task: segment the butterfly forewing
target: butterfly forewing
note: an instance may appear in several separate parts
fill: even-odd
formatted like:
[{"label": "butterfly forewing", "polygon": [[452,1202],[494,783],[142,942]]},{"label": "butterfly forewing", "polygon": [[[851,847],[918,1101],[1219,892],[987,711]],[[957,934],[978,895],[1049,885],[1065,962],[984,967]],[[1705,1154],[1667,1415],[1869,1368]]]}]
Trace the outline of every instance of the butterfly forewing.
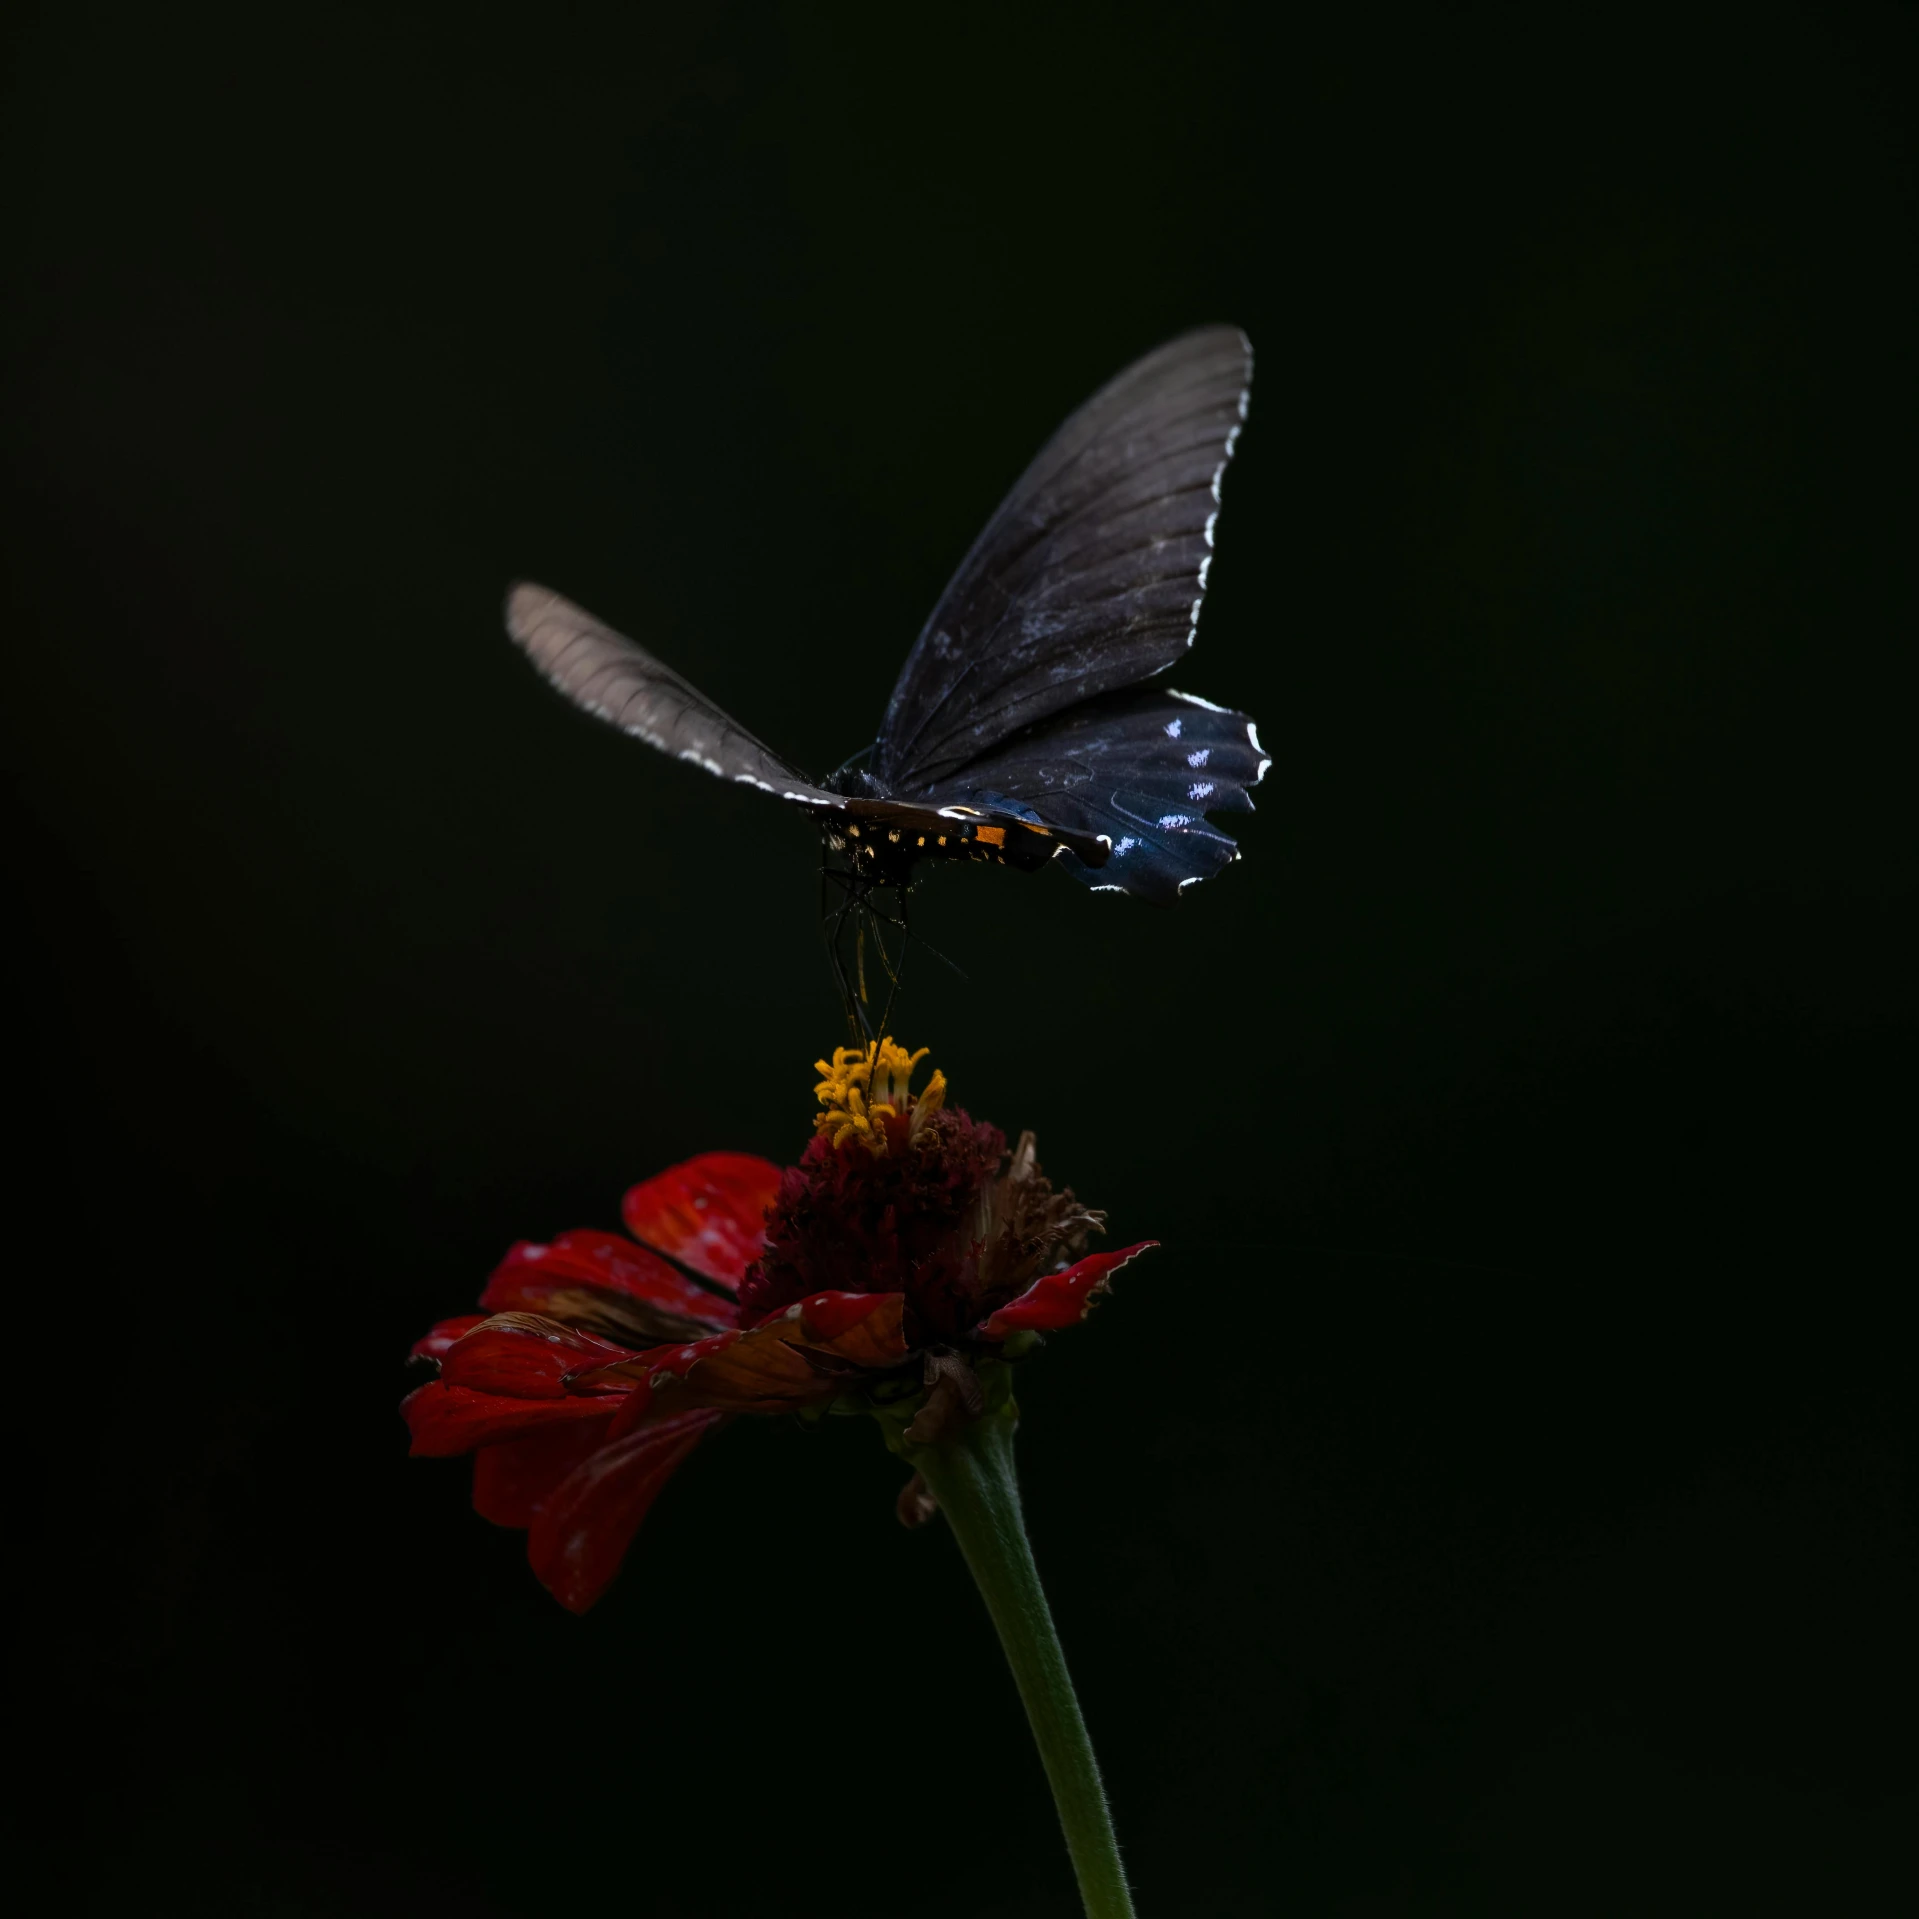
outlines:
[{"label": "butterfly forewing", "polygon": [[1021,476],[951,580],[900,673],[878,742],[872,771],[890,790],[916,798],[1022,730],[1089,698],[1135,684],[1172,664],[1191,643],[1206,582],[1221,479],[1246,411],[1251,374],[1251,348],[1236,328],[1216,327],[1186,335],[1133,364],[1070,418]]},{"label": "butterfly forewing", "polygon": [[698,765],[718,777],[746,783],[807,806],[837,812],[845,805],[841,798],[813,784],[686,681],[640,646],[557,594],[534,584],[519,584],[508,593],[505,612],[508,631],[543,675],[575,704],[662,751]]}]

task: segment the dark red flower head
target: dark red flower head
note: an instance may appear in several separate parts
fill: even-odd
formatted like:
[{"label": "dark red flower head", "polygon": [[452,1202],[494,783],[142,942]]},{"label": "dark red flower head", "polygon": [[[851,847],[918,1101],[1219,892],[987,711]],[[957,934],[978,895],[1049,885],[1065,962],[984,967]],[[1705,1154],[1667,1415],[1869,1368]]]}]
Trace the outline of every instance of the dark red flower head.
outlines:
[{"label": "dark red flower head", "polygon": [[947,1106],[941,1073],[915,1096],[909,1086],[920,1060],[889,1040],[821,1062],[815,1137],[792,1169],[740,1154],[706,1153],[631,1189],[622,1208],[632,1239],[587,1229],[512,1248],[481,1294],[483,1312],[443,1322],[413,1349],[438,1375],[404,1402],[415,1455],[475,1454],[474,1505],[494,1523],[527,1528],[533,1569],[564,1605],[582,1612],[606,1589],[653,1497],[700,1437],[731,1414],[889,1409],[920,1442],[979,1408],[979,1372],[1085,1315],[1113,1272],[1153,1242],[1070,1261],[1104,1220],[1041,1176],[1031,1133],[1008,1155],[1000,1130]]},{"label": "dark red flower head", "polygon": [[766,1225],[766,1249],[747,1273],[739,1294],[743,1319],[751,1324],[824,1289],[903,1295],[909,1336],[917,1343],[978,1339],[980,1322],[1104,1226],[1103,1216],[1080,1207],[1069,1191],[1056,1194],[1038,1170],[1033,1137],[1025,1134],[1009,1162],[1002,1132],[945,1103],[946,1081],[937,1071],[917,1097],[909,1084],[922,1057],[885,1041],[862,1052],[844,1048],[816,1068],[825,1076],[815,1090],[823,1108],[800,1164],[784,1173]]}]

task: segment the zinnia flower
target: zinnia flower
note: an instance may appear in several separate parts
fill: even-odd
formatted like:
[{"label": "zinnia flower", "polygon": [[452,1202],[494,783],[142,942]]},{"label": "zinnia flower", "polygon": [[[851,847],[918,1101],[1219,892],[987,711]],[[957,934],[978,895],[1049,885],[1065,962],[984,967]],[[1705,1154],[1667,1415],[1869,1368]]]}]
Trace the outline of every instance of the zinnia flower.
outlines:
[{"label": "zinnia flower", "polygon": [[[1008,1153],[1002,1132],[946,1104],[946,1079],[936,1071],[916,1095],[910,1085],[924,1056],[885,1040],[820,1061],[816,1129],[798,1164],[785,1170],[750,1155],[707,1152],[631,1188],[622,1206],[629,1237],[587,1229],[513,1247],[481,1293],[481,1312],[441,1322],[413,1350],[438,1373],[403,1404],[415,1455],[475,1454],[473,1504],[492,1523],[528,1529],[532,1569],[563,1606],[582,1613],[605,1592],[654,1497],[701,1439],[735,1414],[871,1413],[909,1462],[991,1412],[1011,1419],[1009,1362],[1025,1357],[1042,1334],[1078,1323],[1106,1290],[1111,1274],[1154,1242],[1084,1256],[1084,1242],[1105,1220],[1041,1175],[1031,1132]],[[915,1524],[937,1508],[918,1472],[901,1496],[900,1517]]]}]

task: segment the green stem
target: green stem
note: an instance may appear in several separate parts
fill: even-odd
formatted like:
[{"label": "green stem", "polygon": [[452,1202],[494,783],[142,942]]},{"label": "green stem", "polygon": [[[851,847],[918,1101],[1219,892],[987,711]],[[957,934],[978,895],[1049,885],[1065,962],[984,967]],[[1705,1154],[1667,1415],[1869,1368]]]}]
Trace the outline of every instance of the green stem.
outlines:
[{"label": "green stem", "polygon": [[1134,1914],[1098,1769],[1024,1529],[1013,1459],[1014,1414],[1009,1404],[974,1421],[945,1444],[912,1449],[910,1456],[940,1503],[987,1605],[1017,1683],[1054,1796],[1088,1919],[1133,1919]]}]

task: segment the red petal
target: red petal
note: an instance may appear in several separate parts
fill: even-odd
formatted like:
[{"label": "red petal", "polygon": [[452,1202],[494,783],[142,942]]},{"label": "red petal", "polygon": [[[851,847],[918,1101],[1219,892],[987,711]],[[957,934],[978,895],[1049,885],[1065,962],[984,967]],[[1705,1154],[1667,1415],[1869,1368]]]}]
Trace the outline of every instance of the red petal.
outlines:
[{"label": "red petal", "polygon": [[882,1294],[829,1291],[812,1295],[800,1302],[804,1333],[809,1340],[829,1341],[865,1320],[884,1300],[898,1296],[891,1294]]},{"label": "red petal", "polygon": [[439,1362],[455,1343],[483,1321],[489,1315],[481,1313],[460,1316],[439,1322],[409,1349],[409,1358],[424,1358]]},{"label": "red petal", "polygon": [[[671,1337],[675,1327],[652,1325],[620,1311],[617,1301],[603,1301],[601,1314],[593,1314],[594,1295],[611,1293],[699,1325],[721,1327],[736,1323],[732,1304],[693,1282],[654,1253],[618,1234],[582,1229],[561,1234],[548,1245],[520,1242],[513,1247],[489,1280],[479,1303],[493,1312],[519,1308],[594,1325],[599,1317],[617,1326],[627,1324],[653,1338]],[[585,1311],[567,1312],[565,1295],[584,1289],[589,1294]]]},{"label": "red petal", "polygon": [[699,1155],[632,1188],[623,1201],[623,1217],[632,1235],[731,1290],[764,1249],[766,1212],[777,1192],[781,1169],[752,1155],[718,1152]]},{"label": "red petal", "polygon": [[442,1360],[441,1382],[483,1392],[518,1398],[556,1398],[566,1395],[565,1375],[585,1368],[603,1366],[633,1357],[633,1350],[533,1314],[507,1313],[490,1316],[450,1348]]},{"label": "red petal", "polygon": [[623,1438],[653,1413],[655,1400],[658,1396],[650,1376],[632,1388],[620,1402],[607,1436],[610,1441]]},{"label": "red petal", "polygon": [[696,1402],[731,1412],[779,1412],[832,1396],[851,1375],[899,1366],[909,1353],[902,1328],[904,1294],[820,1293],[750,1330],[725,1332],[681,1344],[657,1347],[567,1380],[570,1392],[631,1388],[666,1378],[675,1379]]},{"label": "red petal", "polygon": [[716,1350],[699,1358],[683,1375],[686,1390],[705,1404],[741,1412],[782,1412],[830,1396],[838,1390],[837,1383],[816,1370],[800,1355],[798,1326],[791,1318],[783,1318],[730,1339]]},{"label": "red petal", "polygon": [[403,1400],[401,1409],[412,1434],[412,1456],[446,1457],[553,1425],[587,1421],[607,1424],[620,1407],[621,1399],[611,1396],[518,1399],[451,1384],[440,1378],[420,1388]]},{"label": "red petal", "polygon": [[659,1491],[691,1450],[722,1416],[698,1410],[643,1429],[593,1452],[543,1501],[529,1532],[528,1555],[535,1574],[560,1603],[577,1614],[589,1610],[614,1577],[637,1529]]},{"label": "red petal", "polygon": [[478,1514],[497,1526],[528,1528],[545,1498],[591,1454],[606,1445],[611,1435],[611,1421],[605,1425],[574,1422],[543,1428],[517,1438],[479,1448],[474,1459],[473,1504]]},{"label": "red petal", "polygon": [[864,1367],[883,1370],[902,1363],[908,1354],[902,1326],[904,1297],[902,1293],[860,1294],[830,1292],[812,1295],[800,1303],[800,1323],[806,1343]]},{"label": "red petal", "polygon": [[[749,1331],[707,1343],[689,1366],[671,1366],[683,1378],[685,1390],[706,1404],[732,1411],[778,1412],[831,1397],[850,1379],[867,1370],[883,1370],[902,1363],[907,1352],[902,1330],[903,1294],[857,1295],[863,1309],[854,1319],[841,1304],[847,1295],[822,1294]],[[821,1325],[841,1321],[841,1330],[815,1336],[807,1315],[816,1302],[821,1304]]]},{"label": "red petal", "polygon": [[725,1331],[682,1343],[656,1346],[607,1365],[569,1376],[566,1388],[574,1393],[647,1391],[657,1376],[683,1377],[701,1358],[721,1350],[743,1336],[737,1331]]},{"label": "red petal", "polygon": [[695,1364],[737,1342],[742,1336],[738,1331],[717,1334],[677,1346],[653,1348],[641,1355],[633,1370],[646,1366],[648,1379],[657,1371],[662,1371],[683,1379]]},{"label": "red petal", "polygon": [[1041,1278],[1024,1293],[989,1316],[977,1330],[986,1339],[1001,1339],[1016,1331],[1051,1331],[1075,1324],[1084,1318],[1096,1299],[1106,1291],[1110,1275],[1159,1242],[1148,1241],[1115,1252],[1091,1255],[1064,1271]]}]

